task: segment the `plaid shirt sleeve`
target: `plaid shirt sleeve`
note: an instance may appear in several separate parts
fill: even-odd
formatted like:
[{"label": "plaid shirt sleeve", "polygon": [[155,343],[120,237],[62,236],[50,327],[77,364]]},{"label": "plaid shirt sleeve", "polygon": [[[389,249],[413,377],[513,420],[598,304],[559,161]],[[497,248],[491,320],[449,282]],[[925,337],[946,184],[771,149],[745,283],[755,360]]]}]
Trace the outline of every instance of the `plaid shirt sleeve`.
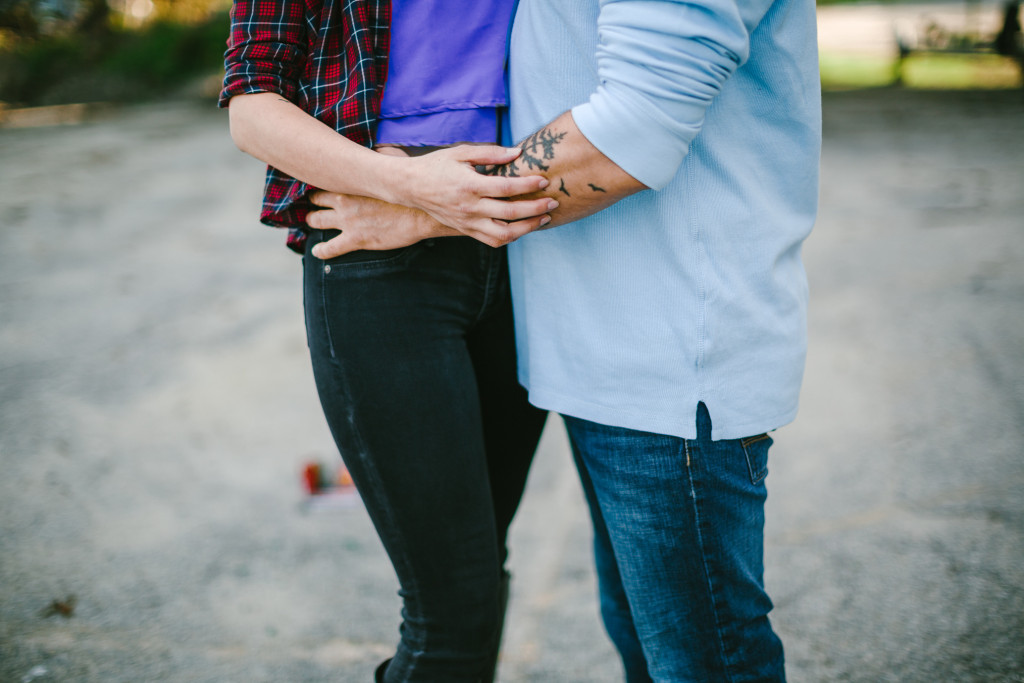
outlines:
[{"label": "plaid shirt sleeve", "polygon": [[231,27],[225,59],[225,77],[220,99],[220,106],[226,106],[231,97],[240,94],[263,92],[278,92],[291,101],[296,102],[307,53],[305,19],[307,6],[304,0],[235,0],[231,12]]},{"label": "plaid shirt sleeve", "polygon": [[[372,145],[381,94],[386,79],[391,0],[234,0],[231,15],[231,27],[225,59],[225,78],[219,104],[226,107],[234,95],[261,92],[279,93],[313,116],[359,144]],[[306,197],[313,188],[269,166],[260,221],[269,225],[289,228],[288,245],[299,252],[304,248],[305,234],[302,230],[310,205]]]}]

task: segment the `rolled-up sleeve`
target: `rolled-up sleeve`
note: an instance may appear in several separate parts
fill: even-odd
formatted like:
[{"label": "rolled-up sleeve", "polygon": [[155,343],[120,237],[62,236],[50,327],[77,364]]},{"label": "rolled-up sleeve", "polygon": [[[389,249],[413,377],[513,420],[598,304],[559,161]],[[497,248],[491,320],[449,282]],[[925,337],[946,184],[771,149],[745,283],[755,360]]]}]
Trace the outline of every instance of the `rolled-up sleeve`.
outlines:
[{"label": "rolled-up sleeve", "polygon": [[307,47],[306,30],[306,4],[301,0],[234,0],[231,12],[231,27],[225,58],[225,77],[218,104],[224,107],[234,95],[259,92],[276,92],[295,102],[299,88],[299,82],[304,71]]},{"label": "rolled-up sleeve", "polygon": [[602,0],[598,24],[599,42],[597,61],[600,85],[587,102],[572,108],[573,119],[585,137],[622,169],[650,188],[661,189],[672,179],[704,121],[705,112],[728,78],[749,57],[749,25],[757,23],[770,1],[753,0],[758,7],[740,7],[736,0]]}]

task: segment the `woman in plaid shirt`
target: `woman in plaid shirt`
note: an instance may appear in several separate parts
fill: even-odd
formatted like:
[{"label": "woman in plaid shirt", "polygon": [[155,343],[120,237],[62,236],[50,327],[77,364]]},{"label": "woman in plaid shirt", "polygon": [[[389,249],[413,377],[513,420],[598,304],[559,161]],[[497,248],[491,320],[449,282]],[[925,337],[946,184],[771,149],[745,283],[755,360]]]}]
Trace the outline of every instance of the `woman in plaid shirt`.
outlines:
[{"label": "woman in plaid shirt", "polygon": [[[546,414],[530,406],[516,378],[514,342],[504,243],[547,222],[552,200],[506,201],[545,187],[541,177],[506,178],[478,175],[474,166],[511,162],[520,151],[496,146],[504,91],[501,72],[513,0],[449,3],[438,0],[235,0],[221,103],[230,106],[231,133],[239,147],[269,164],[261,221],[289,229],[289,246],[303,253],[307,334],[318,391],[328,424],[394,566],[404,600],[401,639],[394,657],[377,668],[377,681],[492,681],[507,596],[506,533],[519,501]],[[353,248],[345,231],[317,230],[316,188],[380,200],[349,207],[332,195],[332,209],[352,221],[375,220],[374,231],[394,242],[396,231],[409,229],[410,220],[389,221],[382,217],[414,214],[450,226],[449,237],[422,241],[400,249],[354,251],[332,258],[317,258]],[[373,150],[379,121],[387,146]],[[457,142],[493,143],[438,149]]]}]

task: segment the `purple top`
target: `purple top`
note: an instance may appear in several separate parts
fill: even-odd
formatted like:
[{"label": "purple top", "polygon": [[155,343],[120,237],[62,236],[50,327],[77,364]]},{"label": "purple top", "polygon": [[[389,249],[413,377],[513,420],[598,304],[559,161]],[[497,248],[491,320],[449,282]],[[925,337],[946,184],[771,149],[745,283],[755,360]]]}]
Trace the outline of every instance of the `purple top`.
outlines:
[{"label": "purple top", "polygon": [[515,0],[474,0],[470,3],[448,0],[392,0],[391,37],[387,80],[382,99],[376,142],[409,146],[445,145],[460,142],[495,143],[497,134],[497,108],[508,105],[503,75],[508,31]]}]

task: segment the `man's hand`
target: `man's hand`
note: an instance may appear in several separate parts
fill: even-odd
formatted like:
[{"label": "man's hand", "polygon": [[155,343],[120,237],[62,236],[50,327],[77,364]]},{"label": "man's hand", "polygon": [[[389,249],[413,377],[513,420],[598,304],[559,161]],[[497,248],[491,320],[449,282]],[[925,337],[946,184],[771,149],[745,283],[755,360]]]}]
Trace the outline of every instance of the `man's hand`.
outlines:
[{"label": "man's hand", "polygon": [[[445,229],[422,212],[370,198],[321,191],[310,194],[310,201],[321,209],[308,213],[306,221],[310,227],[322,230],[340,230],[341,234],[328,241],[315,246],[311,252],[318,258],[329,259],[357,250],[378,250],[393,249],[411,245],[424,239],[444,235]],[[460,234],[451,228],[447,234]]]},{"label": "man's hand", "polygon": [[[328,241],[315,246],[312,252],[317,258],[328,259],[358,250],[383,250],[404,247],[429,238],[461,235],[459,231],[441,224],[423,212],[369,198],[318,191],[310,195],[311,203],[322,208],[307,214],[307,225],[320,230],[340,230],[341,234]],[[513,239],[538,228],[550,221],[550,216],[540,216],[509,224],[508,229]]]}]

